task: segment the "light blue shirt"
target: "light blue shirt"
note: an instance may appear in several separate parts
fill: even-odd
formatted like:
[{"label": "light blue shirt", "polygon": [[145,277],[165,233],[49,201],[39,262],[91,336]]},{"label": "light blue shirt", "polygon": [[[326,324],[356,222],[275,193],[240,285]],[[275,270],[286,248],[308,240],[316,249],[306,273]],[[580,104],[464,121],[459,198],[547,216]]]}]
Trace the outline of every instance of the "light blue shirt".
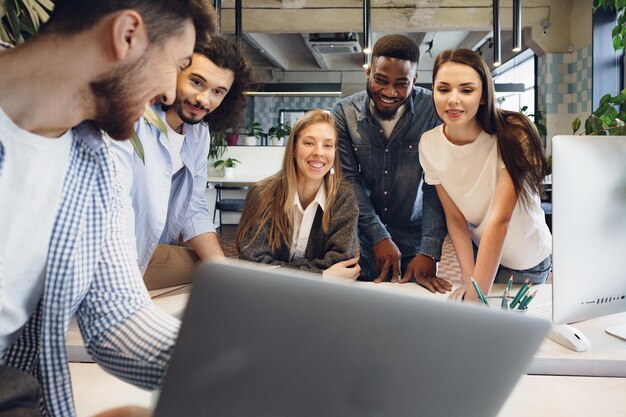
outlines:
[{"label": "light blue shirt", "polygon": [[[143,274],[158,243],[177,244],[180,235],[186,241],[204,233],[216,231],[209,212],[204,194],[207,182],[207,160],[210,142],[209,130],[207,124],[185,125],[186,133],[180,154],[184,167],[176,173],[172,173],[172,161],[167,142],[168,138],[143,118],[138,122],[136,131],[144,150],[144,162],[139,158],[129,141],[114,141],[114,150],[118,157],[120,174],[132,202],[132,212],[127,212],[127,225],[130,238],[136,240],[138,264]],[[158,116],[165,122],[165,114],[158,105],[153,107]]]}]

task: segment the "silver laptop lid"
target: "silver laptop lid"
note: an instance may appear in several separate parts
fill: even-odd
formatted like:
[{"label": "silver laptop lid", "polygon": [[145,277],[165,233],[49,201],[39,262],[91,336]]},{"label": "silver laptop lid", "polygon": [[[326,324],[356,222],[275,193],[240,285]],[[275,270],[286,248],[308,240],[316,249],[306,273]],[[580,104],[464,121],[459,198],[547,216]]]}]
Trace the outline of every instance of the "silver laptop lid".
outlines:
[{"label": "silver laptop lid", "polygon": [[293,271],[268,271],[239,264],[217,263],[203,265],[197,272],[179,337],[155,413],[156,417],[190,416],[353,417],[375,416],[484,417],[495,416],[549,329],[549,322],[483,308],[394,294],[347,284],[326,281]]}]

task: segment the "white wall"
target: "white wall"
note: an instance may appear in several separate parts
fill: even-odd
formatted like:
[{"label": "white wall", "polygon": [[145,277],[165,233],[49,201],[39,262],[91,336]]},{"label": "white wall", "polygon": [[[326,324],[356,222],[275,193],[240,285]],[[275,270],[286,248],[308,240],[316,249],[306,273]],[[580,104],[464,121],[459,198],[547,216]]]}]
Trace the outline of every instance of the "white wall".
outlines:
[{"label": "white wall", "polygon": [[[267,146],[232,146],[227,148],[226,152],[221,159],[232,158],[242,161],[237,165],[234,180],[240,179],[246,182],[254,182],[262,179],[274,174],[280,170],[285,149],[285,147]],[[216,191],[211,187],[206,190],[205,195],[211,215],[215,207]],[[234,224],[238,223],[240,215],[239,213],[223,213],[222,221],[226,224]],[[224,191],[221,198],[245,198],[246,191]],[[208,177],[213,177],[219,175],[216,170],[212,168],[212,162],[210,159]],[[219,225],[219,211],[214,220],[215,225]]]}]

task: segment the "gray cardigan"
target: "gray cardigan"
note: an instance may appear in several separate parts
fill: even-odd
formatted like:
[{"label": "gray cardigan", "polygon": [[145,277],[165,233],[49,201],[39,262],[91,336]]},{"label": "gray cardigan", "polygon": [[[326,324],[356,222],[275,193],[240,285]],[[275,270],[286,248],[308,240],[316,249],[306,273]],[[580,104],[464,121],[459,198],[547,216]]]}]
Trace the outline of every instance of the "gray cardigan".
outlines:
[{"label": "gray cardigan", "polygon": [[[328,207],[331,211],[330,223],[328,232],[324,232],[322,225],[323,211],[318,207],[307,245],[304,258],[289,262],[289,245],[284,243],[273,252],[268,242],[268,226],[266,225],[253,242],[242,248],[239,255],[240,259],[261,263],[285,266],[313,272],[321,272],[338,262],[352,258],[356,256],[358,241],[357,233],[358,215],[358,203],[351,186],[344,180],[340,185],[337,197],[332,207]],[[248,193],[244,207],[244,211],[250,206],[258,203],[259,186],[254,185]],[[243,242],[247,242],[255,231],[256,227],[248,231],[244,237]]]}]

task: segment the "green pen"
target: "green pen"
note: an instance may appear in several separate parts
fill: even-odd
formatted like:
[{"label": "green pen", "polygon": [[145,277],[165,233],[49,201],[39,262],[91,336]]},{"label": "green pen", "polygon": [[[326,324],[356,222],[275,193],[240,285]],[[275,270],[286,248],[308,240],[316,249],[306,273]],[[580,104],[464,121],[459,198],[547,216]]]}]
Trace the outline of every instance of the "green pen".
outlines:
[{"label": "green pen", "polygon": [[514,309],[517,305],[517,304],[521,302],[522,299],[529,289],[529,284],[528,286],[526,281],[518,292],[518,293],[512,302],[510,306],[511,309]]},{"label": "green pen", "polygon": [[522,309],[524,309],[528,307],[528,305],[534,298],[536,296],[537,290],[535,290],[527,296],[522,304],[519,308]]},{"label": "green pen", "polygon": [[503,293],[501,304],[501,309],[505,310],[509,310],[508,298],[509,294],[509,288],[507,287]]},{"label": "green pen", "polygon": [[529,283],[529,279],[526,279],[522,285],[518,290],[516,294],[510,304],[510,308],[513,309],[515,306],[520,300],[525,293],[527,289],[527,287]]},{"label": "green pen", "polygon": [[525,294],[520,301],[518,307],[518,309],[523,309],[524,303],[528,300],[529,296],[528,294]]},{"label": "green pen", "polygon": [[479,299],[486,305],[489,306],[488,302],[484,296],[481,290],[476,282],[472,277],[471,280],[471,281],[474,288],[477,294]]},{"label": "green pen", "polygon": [[507,288],[507,297],[509,293],[510,293],[513,281],[513,275],[511,275],[508,281]]}]

